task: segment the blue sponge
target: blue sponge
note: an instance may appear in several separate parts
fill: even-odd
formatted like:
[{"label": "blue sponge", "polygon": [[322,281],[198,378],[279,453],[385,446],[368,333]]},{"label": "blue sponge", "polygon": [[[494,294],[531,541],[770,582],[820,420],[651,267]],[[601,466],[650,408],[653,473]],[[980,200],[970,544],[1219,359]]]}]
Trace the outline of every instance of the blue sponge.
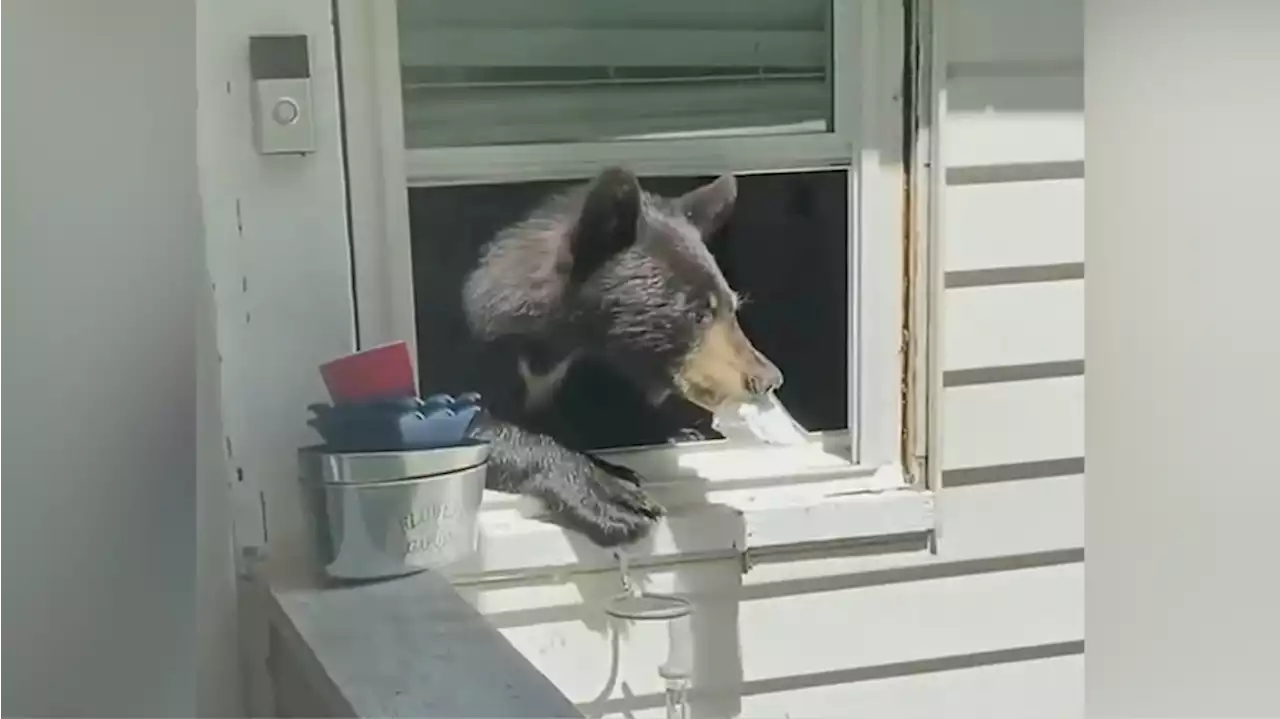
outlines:
[{"label": "blue sponge", "polygon": [[417,397],[340,405],[315,404],[308,407],[314,416],[308,422],[321,436],[328,450],[335,452],[407,451],[455,446],[462,442],[477,414],[481,411],[479,393],[467,392],[456,397],[446,394],[438,394],[422,399]]}]

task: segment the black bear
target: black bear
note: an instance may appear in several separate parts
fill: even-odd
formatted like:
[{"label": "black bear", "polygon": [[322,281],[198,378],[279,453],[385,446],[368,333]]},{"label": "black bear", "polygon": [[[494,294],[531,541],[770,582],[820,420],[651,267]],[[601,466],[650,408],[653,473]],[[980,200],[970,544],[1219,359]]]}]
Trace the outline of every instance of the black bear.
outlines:
[{"label": "black bear", "polygon": [[770,392],[782,385],[781,371],[746,338],[737,320],[738,300],[705,243],[732,211],[737,192],[736,178],[729,174],[678,197],[661,197],[643,190],[636,175],[624,169],[610,167],[589,182],[545,201],[523,220],[501,231],[485,248],[462,288],[462,307],[471,336],[511,364],[518,391],[482,386],[487,408],[472,427],[471,436],[492,443],[487,488],[537,498],[551,518],[604,547],[628,543],[645,536],[664,511],[646,495],[636,474],[576,447],[562,432],[540,432],[538,416],[553,406],[557,386],[574,367],[590,365],[623,377],[655,407],[674,395],[707,412]]}]

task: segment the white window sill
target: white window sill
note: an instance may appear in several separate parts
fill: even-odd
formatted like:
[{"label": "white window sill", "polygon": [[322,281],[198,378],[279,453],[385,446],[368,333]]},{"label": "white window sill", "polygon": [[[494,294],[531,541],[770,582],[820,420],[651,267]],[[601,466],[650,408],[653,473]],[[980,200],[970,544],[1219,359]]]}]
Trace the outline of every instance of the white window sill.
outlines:
[{"label": "white window sill", "polygon": [[[647,488],[668,510],[668,515],[643,542],[623,548],[632,566],[650,566],[741,555],[744,551],[771,550],[818,543],[864,541],[931,532],[934,527],[933,493],[908,487],[900,466],[859,467],[816,443],[798,448],[725,448],[721,445],[696,445],[669,452],[619,453],[608,458],[640,471],[649,481]],[[577,534],[527,515],[520,497],[486,491],[481,513],[479,550],[473,558],[444,572],[458,583],[502,577],[604,570],[618,566],[617,552],[595,546]]]}]

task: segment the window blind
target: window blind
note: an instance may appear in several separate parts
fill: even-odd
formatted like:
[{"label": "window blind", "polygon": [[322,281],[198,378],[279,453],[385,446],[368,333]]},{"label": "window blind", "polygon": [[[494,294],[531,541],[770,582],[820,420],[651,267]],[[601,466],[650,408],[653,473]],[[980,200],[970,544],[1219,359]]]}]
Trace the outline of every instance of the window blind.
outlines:
[{"label": "window blind", "polygon": [[406,143],[411,148],[546,143],[600,142],[682,137],[826,132],[832,127],[831,55],[831,0],[399,0],[398,19]]}]

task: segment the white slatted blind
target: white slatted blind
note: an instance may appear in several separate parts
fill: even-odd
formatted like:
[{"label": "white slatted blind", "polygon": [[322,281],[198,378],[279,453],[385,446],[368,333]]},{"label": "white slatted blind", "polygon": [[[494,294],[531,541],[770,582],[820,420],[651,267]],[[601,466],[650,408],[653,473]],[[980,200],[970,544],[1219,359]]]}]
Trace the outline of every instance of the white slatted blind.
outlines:
[{"label": "white slatted blind", "polygon": [[828,132],[832,128],[831,0],[492,0],[398,0],[398,19],[407,147],[411,148],[608,141],[682,137]]}]

